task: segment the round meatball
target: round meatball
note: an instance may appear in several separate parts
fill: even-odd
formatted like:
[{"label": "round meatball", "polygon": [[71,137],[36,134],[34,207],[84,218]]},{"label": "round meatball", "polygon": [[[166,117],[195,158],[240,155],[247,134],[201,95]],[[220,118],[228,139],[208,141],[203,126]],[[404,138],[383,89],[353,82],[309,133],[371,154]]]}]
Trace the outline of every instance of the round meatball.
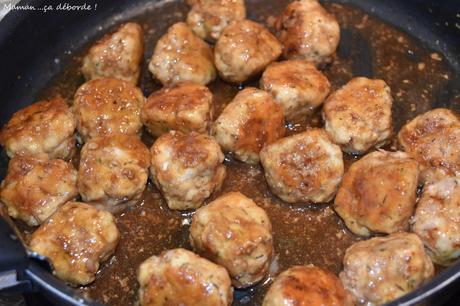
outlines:
[{"label": "round meatball", "polygon": [[288,5],[282,14],[275,23],[275,27],[278,37],[284,46],[283,51],[283,56],[288,59],[303,59],[311,61],[319,67],[331,62],[339,43],[340,37],[340,30],[338,22],[333,15],[328,13],[316,0],[301,0],[292,2]]},{"label": "round meatball", "polygon": [[267,182],[272,192],[283,200],[290,203],[304,202],[323,203],[330,201],[335,194],[343,176],[344,166],[342,153],[339,147],[331,142],[326,132],[320,129],[310,129],[305,132],[293,135],[282,139],[265,147],[260,153],[261,162],[264,169]]},{"label": "round meatball", "polygon": [[140,89],[130,83],[120,80],[109,78],[99,78],[87,82],[78,88],[75,94],[74,101],[74,111],[77,118],[77,128],[82,141],[86,141],[94,137],[111,135],[116,134],[140,135],[142,127],[141,117],[140,119],[141,108],[145,99]]},{"label": "round meatball", "polygon": [[329,93],[331,87],[328,80],[312,63],[301,60],[287,60],[289,61],[278,62],[270,64],[264,72],[260,81],[261,88],[270,93],[279,104],[283,107],[285,116],[289,120],[303,116],[311,112],[316,108],[321,105]]},{"label": "round meatball", "polygon": [[240,21],[246,18],[246,10],[244,0],[189,0],[190,4],[192,7],[187,17],[187,23],[194,32],[197,35],[201,38],[214,43],[220,36],[223,29],[229,25],[234,20]]},{"label": "round meatball", "polygon": [[179,22],[170,27],[167,33],[160,38],[155,47],[154,53],[149,64],[149,71],[164,85],[170,85],[181,82],[188,81],[204,85],[208,84],[216,78],[216,71],[213,62],[213,56],[211,48],[201,39],[192,32],[185,23]]},{"label": "round meatball", "polygon": [[294,306],[298,305],[313,306],[353,306],[351,297],[346,291],[338,278],[332,273],[314,266],[294,266],[283,272],[278,276],[270,287],[264,298],[262,306]]},{"label": "round meatball", "polygon": [[362,77],[358,77],[353,79],[337,91],[331,94],[325,102],[323,108],[323,118],[325,122],[325,129],[331,136],[334,142],[342,147],[343,151],[354,154],[360,154],[364,153],[373,147],[379,147],[383,145],[391,135],[392,131],[392,98],[390,89],[384,81],[380,80],[373,80]]},{"label": "round meatball", "polygon": [[282,47],[276,38],[268,30],[258,23],[248,20],[234,21],[227,27],[223,31],[215,46],[214,52],[215,60],[215,64],[221,78],[232,83],[241,83],[252,78],[262,72],[270,63],[274,61],[280,56]]},{"label": "round meatball", "polygon": [[136,23],[130,22],[120,25],[113,33],[107,34],[100,39],[91,47],[86,55],[83,59],[83,64],[81,69],[86,79],[89,80],[96,78],[105,77],[115,78],[135,84],[137,83],[140,73],[144,50],[143,31],[140,25]]},{"label": "round meatball", "polygon": [[186,305],[215,306],[227,306],[231,305],[233,297],[233,290],[231,286],[231,281],[227,271],[222,267],[202,258],[190,251],[181,248],[166,251],[157,256],[153,256],[144,261],[140,266],[137,273],[138,282],[140,283],[139,295],[140,306]]},{"label": "round meatball", "polygon": [[78,189],[84,201],[93,203],[113,212],[119,211],[130,205],[139,201],[146,186],[148,175],[148,168],[150,164],[150,157],[148,149],[137,136],[132,136],[120,134],[104,137],[97,137],[87,142],[83,147],[81,151],[81,156],[78,174]]},{"label": "round meatball", "polygon": [[378,237],[356,243],[347,249],[345,255],[343,262],[343,270],[340,274],[340,278],[345,288],[353,294],[356,305],[382,305],[408,293],[432,278],[434,274],[434,268],[430,259],[426,254],[422,242],[416,235],[408,233],[396,233],[383,237]]},{"label": "round meatball", "polygon": [[157,139],[151,149],[151,168],[150,168],[152,179],[165,198],[169,208],[179,210],[195,209],[201,206],[206,199],[215,191],[220,189],[226,174],[226,169],[223,164],[224,156],[218,144],[209,136],[193,132],[186,134],[176,131],[171,131]]},{"label": "round meatball", "polygon": [[0,192],[0,200],[6,205],[9,215],[14,218],[23,220],[30,226],[36,226],[41,224],[57,210],[62,205],[66,202],[73,199],[78,195],[77,184],[77,172],[71,164],[59,159],[49,160],[45,157],[27,157],[17,156],[10,160],[6,177],[1,185]]},{"label": "round meatball", "polygon": [[163,89],[153,93],[147,100],[142,109],[141,118],[149,133],[157,137],[171,130],[175,130],[187,133],[193,131],[200,133],[207,133],[211,124],[213,112],[213,96],[210,90],[205,86],[188,82],[182,83],[172,87]]},{"label": "round meatball", "polygon": [[409,226],[409,219],[414,213],[419,172],[418,163],[403,152],[396,152],[376,151],[365,156],[353,164],[345,174],[341,185],[335,198],[334,209],[345,222],[347,226],[353,233],[364,236],[369,236],[373,233],[384,233],[388,234],[407,230]]},{"label": "round meatball", "polygon": [[414,219],[414,223],[411,230],[420,237],[424,243],[428,253],[434,262],[440,265],[447,266],[454,262],[460,255],[460,177],[450,177],[425,187],[421,198],[418,203]]},{"label": "round meatball", "polygon": [[447,109],[439,108],[427,112],[418,116],[404,126],[398,134],[398,140],[403,150],[420,163],[422,169],[421,182],[433,182],[449,176],[455,176],[460,175],[460,121],[458,115],[452,111]]},{"label": "round meatball", "polygon": [[76,121],[70,109],[64,100],[60,98],[56,98],[49,100],[43,100],[30,105],[16,112],[0,132],[0,144],[5,148],[7,155],[11,158],[16,155],[29,156],[43,155],[51,159],[55,158],[68,159],[72,157],[75,151],[75,135]]},{"label": "round meatball", "polygon": [[53,265],[55,274],[61,279],[75,286],[88,284],[94,281],[98,269],[101,262],[107,260],[113,253],[118,243],[120,236],[113,215],[106,211],[99,210],[92,206],[83,203],[75,202],[69,202],[64,205],[33,233],[30,242],[30,246],[31,250],[49,259]]},{"label": "round meatball", "polygon": [[259,163],[259,152],[264,146],[273,142],[283,137],[285,133],[284,118],[282,107],[274,101],[272,97],[265,91],[254,88],[246,88],[238,93],[234,98],[232,102],[227,105],[221,114],[214,123],[211,129],[211,133],[216,139],[224,151],[233,153],[236,159],[247,163],[254,164]]},{"label": "round meatball", "polygon": [[190,230],[190,241],[195,250],[212,261],[225,267],[231,276],[233,285],[238,288],[243,288],[253,285],[267,276],[273,253],[273,240],[271,232],[272,228],[266,212],[250,199],[238,192],[230,192],[218,198],[209,204],[197,210],[193,218]]}]

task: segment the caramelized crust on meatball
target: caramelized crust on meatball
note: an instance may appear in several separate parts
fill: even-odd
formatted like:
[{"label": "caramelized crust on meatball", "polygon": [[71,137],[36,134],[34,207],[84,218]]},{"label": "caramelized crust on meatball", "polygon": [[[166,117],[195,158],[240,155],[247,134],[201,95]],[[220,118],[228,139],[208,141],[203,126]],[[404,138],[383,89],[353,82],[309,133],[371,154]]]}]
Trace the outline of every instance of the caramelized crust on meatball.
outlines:
[{"label": "caramelized crust on meatball", "polygon": [[118,243],[120,235],[115,223],[114,217],[108,212],[97,209],[87,204],[76,202],[68,202],[58,209],[56,213],[37,229],[33,234],[31,238],[30,245],[31,250],[47,257],[53,265],[55,274],[61,279],[75,286],[88,284],[94,281],[98,269],[101,262],[107,260],[113,253]]},{"label": "caramelized crust on meatball", "polygon": [[284,136],[285,132],[284,119],[283,111],[281,106],[275,102],[269,94],[262,90],[254,88],[246,88],[238,93],[235,97],[232,102],[228,104],[212,126],[211,133],[216,139],[224,151],[234,153],[235,158],[248,163],[254,164],[259,162],[259,152],[264,146],[273,142]]},{"label": "caramelized crust on meatball", "polygon": [[273,240],[271,232],[272,228],[267,215],[263,209],[259,207],[250,199],[238,192],[230,192],[218,198],[209,204],[197,210],[193,218],[190,230],[190,241],[195,250],[212,261],[225,267],[231,276],[233,285],[238,288],[243,288],[253,285],[267,276],[273,253]]},{"label": "caramelized crust on meatball", "polygon": [[200,134],[194,132],[187,134],[176,131],[171,131],[157,139],[151,149],[151,170],[152,179],[165,198],[169,208],[180,210],[194,209],[200,207],[207,198],[215,191],[220,189],[226,174],[225,166],[223,164],[224,156],[219,146],[214,139],[206,135]]},{"label": "caramelized crust on meatball", "polygon": [[139,267],[137,275],[138,281],[140,285],[139,294],[140,306],[186,305],[195,306],[195,305],[206,306],[227,306],[231,305],[233,297],[233,290],[231,286],[231,281],[227,271],[222,267],[211,262],[187,250],[181,248],[166,251],[157,256],[153,256],[144,261]]},{"label": "caramelized crust on meatball", "polygon": [[49,100],[43,100],[30,105],[16,112],[0,132],[0,144],[5,148],[7,155],[11,158],[16,155],[25,156],[32,156],[41,155],[46,156],[51,159],[56,158],[66,159],[71,158],[75,150],[75,138],[74,134],[76,126],[76,121],[70,109],[64,100],[60,97]]}]

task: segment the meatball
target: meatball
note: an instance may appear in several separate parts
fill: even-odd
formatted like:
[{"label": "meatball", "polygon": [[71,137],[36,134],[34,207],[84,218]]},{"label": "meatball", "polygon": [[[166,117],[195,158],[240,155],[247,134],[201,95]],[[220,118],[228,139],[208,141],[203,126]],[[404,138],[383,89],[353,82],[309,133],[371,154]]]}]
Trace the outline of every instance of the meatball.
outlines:
[{"label": "meatball", "polygon": [[22,220],[30,226],[36,226],[42,223],[49,217],[62,205],[66,202],[73,199],[78,195],[77,184],[77,172],[71,164],[59,159],[49,160],[45,157],[17,156],[10,160],[6,177],[1,185],[0,192],[0,199],[6,206],[11,217]]},{"label": "meatball", "polygon": [[460,121],[458,116],[454,112],[447,109],[438,108],[418,116],[404,126],[398,134],[398,140],[403,150],[415,159],[421,164],[421,183],[437,181],[445,177],[460,175]]},{"label": "meatball", "polygon": [[194,32],[197,35],[201,38],[214,43],[220,36],[223,29],[229,25],[233,21],[240,21],[246,18],[246,10],[244,0],[199,0],[195,1],[189,1],[192,7],[187,17],[187,23]]},{"label": "meatball", "polygon": [[114,217],[109,212],[97,209],[87,204],[76,202],[69,202],[64,205],[32,234],[30,245],[31,250],[47,257],[53,265],[55,274],[60,278],[73,285],[85,285],[90,283],[95,280],[95,275],[99,268],[100,262],[107,260],[113,253],[118,243],[120,235],[115,223]]},{"label": "meatball", "polygon": [[190,241],[195,250],[212,261],[225,267],[231,276],[233,285],[238,288],[248,287],[258,282],[267,276],[273,253],[273,240],[271,232],[272,228],[267,215],[263,209],[259,207],[250,199],[238,192],[230,192],[218,198],[209,204],[197,210],[193,217],[190,232]]},{"label": "meatball", "polygon": [[109,77],[118,79],[136,84],[138,80],[140,73],[144,50],[143,31],[140,25],[136,23],[130,22],[121,25],[112,33],[105,35],[93,45],[83,59],[83,64],[81,69],[84,75],[87,80],[103,77]]},{"label": "meatball", "polygon": [[334,205],[335,210],[353,233],[364,236],[370,236],[373,232],[390,234],[395,232],[408,230],[409,220],[414,213],[419,172],[418,163],[403,152],[396,152],[376,151],[365,156],[351,166],[344,176],[342,184],[337,193]]},{"label": "meatball", "polygon": [[99,78],[87,82],[78,88],[74,98],[74,109],[77,120],[77,128],[82,141],[86,141],[94,137],[117,134],[140,135],[142,127],[140,115],[141,109],[145,99],[140,89],[127,82],[110,78]]},{"label": "meatball", "polygon": [[170,209],[181,210],[195,209],[201,206],[206,199],[215,191],[220,189],[226,174],[226,169],[223,164],[224,156],[218,144],[209,136],[193,132],[186,134],[176,131],[171,131],[157,139],[151,149],[151,168],[150,168],[152,179],[165,198]]},{"label": "meatball", "polygon": [[148,149],[137,136],[132,136],[121,134],[109,136],[93,138],[84,145],[81,151],[81,156],[78,174],[78,188],[81,196],[84,201],[93,203],[113,212],[119,211],[131,204],[138,203],[146,186],[148,175],[148,168],[150,164],[150,157]]},{"label": "meatball", "polygon": [[345,255],[343,262],[343,270],[340,274],[340,278],[345,288],[352,292],[356,305],[381,305],[400,297],[413,290],[429,280],[434,274],[434,268],[430,258],[426,255],[422,242],[416,235],[408,233],[396,233],[385,237],[378,237],[356,243],[347,249]]},{"label": "meatball", "polygon": [[140,306],[180,305],[221,306],[227,306],[231,305],[233,297],[233,290],[231,286],[231,281],[227,271],[222,267],[202,258],[190,251],[181,248],[166,251],[157,256],[153,256],[144,261],[139,267],[137,275],[138,281],[140,285],[139,294]]},{"label": "meatball", "polygon": [[215,46],[214,53],[216,67],[221,78],[232,83],[242,83],[261,73],[269,64],[277,59],[281,53],[281,45],[276,38],[268,30],[258,23],[248,20],[241,20],[239,21],[234,21],[227,27],[223,31]]},{"label": "meatball", "polygon": [[305,132],[293,135],[282,139],[265,147],[260,153],[261,162],[264,169],[267,182],[272,192],[283,200],[290,203],[303,202],[324,203],[330,201],[333,197],[341,181],[344,170],[344,166],[342,153],[339,147],[332,143],[326,132],[320,129],[310,129]]},{"label": "meatball", "polygon": [[391,135],[392,131],[392,115],[391,111],[393,102],[390,89],[384,81],[380,80],[373,80],[362,77],[358,77],[353,79],[340,89],[330,95],[323,105],[323,118],[325,122],[325,129],[331,136],[334,142],[342,147],[343,151],[354,154],[360,154],[364,153],[373,147],[379,147],[383,145]]},{"label": "meatball", "polygon": [[450,177],[425,187],[421,198],[418,203],[414,219],[414,223],[411,230],[420,237],[426,246],[427,252],[435,263],[440,265],[447,266],[454,262],[460,255],[460,177]]},{"label": "meatball", "polygon": [[317,107],[321,105],[329,93],[330,89],[330,84],[327,78],[319,71],[315,67],[312,63],[301,60],[287,60],[289,61],[278,62],[270,64],[264,72],[260,81],[262,90],[263,89],[270,93],[279,104],[283,107],[286,118],[290,120],[307,114]]},{"label": "meatball", "polygon": [[16,112],[0,132],[0,144],[5,148],[7,155],[11,158],[16,155],[29,156],[43,155],[51,159],[56,158],[67,159],[71,158],[75,151],[75,135],[76,121],[70,109],[64,100],[60,98],[56,98],[49,100],[43,100],[30,105]]},{"label": "meatball", "polygon": [[340,30],[339,25],[334,16],[330,14],[315,0],[301,0],[290,3],[275,23],[275,28],[278,36],[284,47],[283,52],[283,56],[288,59],[303,59],[311,61],[319,67],[331,62],[339,43],[340,37]]},{"label": "meatball", "polygon": [[154,53],[149,64],[149,71],[164,85],[170,85],[181,82],[188,81],[204,85],[208,84],[216,78],[216,71],[213,62],[213,56],[211,48],[201,39],[190,30],[185,23],[179,22],[170,27],[167,33],[160,38],[155,47]]},{"label": "meatball", "polygon": [[141,118],[149,133],[157,137],[171,130],[175,130],[187,133],[193,131],[200,133],[207,133],[211,123],[213,111],[213,96],[209,89],[202,85],[191,83],[181,83],[172,87],[163,89],[153,93],[147,100],[142,109]]},{"label": "meatball", "polygon": [[232,102],[228,104],[212,126],[211,133],[216,139],[224,151],[233,153],[236,159],[240,160],[247,163],[254,164],[259,162],[259,152],[264,146],[273,142],[284,136],[285,132],[283,108],[274,101],[272,97],[266,92],[262,90],[254,88],[246,88],[238,93],[234,98]]},{"label": "meatball", "polygon": [[314,266],[294,266],[283,272],[278,276],[270,287],[264,298],[262,306],[286,306],[305,305],[312,306],[353,306],[351,297],[345,290],[339,279],[332,273]]}]

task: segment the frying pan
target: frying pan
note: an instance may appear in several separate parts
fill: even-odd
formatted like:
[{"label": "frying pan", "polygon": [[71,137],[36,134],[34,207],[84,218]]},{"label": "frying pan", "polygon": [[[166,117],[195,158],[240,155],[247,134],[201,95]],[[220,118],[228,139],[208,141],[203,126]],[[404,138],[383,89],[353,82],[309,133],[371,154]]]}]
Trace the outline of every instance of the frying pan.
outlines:
[{"label": "frying pan", "polygon": [[[185,1],[124,0],[71,2],[75,5],[85,3],[92,6],[92,10],[67,11],[13,10],[0,23],[0,126],[6,123],[15,111],[49,94],[43,91],[59,78],[67,78],[66,72],[75,55],[116,24],[132,19],[146,11],[151,12],[150,21],[158,35],[163,34],[168,26],[179,18],[173,12],[184,11]],[[434,107],[445,107],[460,111],[460,2],[456,0],[445,1],[399,0],[344,0],[335,2],[354,6],[410,35],[426,48],[443,55],[445,68],[451,72],[449,79],[436,89],[426,105],[422,105],[416,112],[422,112]],[[64,284],[53,276],[45,259],[26,250],[14,225],[5,213],[0,211],[0,290],[12,292],[40,292],[59,305],[101,305],[97,302],[83,298],[74,290]],[[432,281],[388,305],[440,305],[460,288],[460,261],[442,271]],[[369,43],[359,32],[352,28],[342,29],[338,57],[350,61],[353,74],[374,77],[378,74]],[[268,4],[276,6],[278,1],[258,0],[246,0],[249,18],[261,21],[260,12],[267,8]],[[17,5],[41,7],[46,4],[55,7],[62,1],[24,0]],[[5,152],[0,151],[0,177],[5,177],[8,161]],[[141,86],[146,95],[158,87],[149,79]],[[145,59],[151,55],[153,43],[147,43]],[[416,63],[418,59],[416,54],[408,52],[407,56]],[[395,118],[397,130],[404,122],[403,118]],[[238,291],[236,300],[249,293],[244,291]],[[403,114],[407,108],[401,107],[396,114]],[[142,79],[151,78],[145,70]],[[281,8],[288,1],[279,1]]]}]

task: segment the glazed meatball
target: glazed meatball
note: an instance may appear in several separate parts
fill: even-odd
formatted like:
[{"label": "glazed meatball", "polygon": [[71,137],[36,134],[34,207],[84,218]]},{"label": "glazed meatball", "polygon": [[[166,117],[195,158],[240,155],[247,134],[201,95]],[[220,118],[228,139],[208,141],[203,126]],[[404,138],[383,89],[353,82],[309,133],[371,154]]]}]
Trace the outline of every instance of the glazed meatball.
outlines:
[{"label": "glazed meatball", "polygon": [[378,237],[356,243],[347,249],[343,262],[343,270],[340,274],[340,278],[345,288],[352,292],[356,305],[382,305],[408,293],[426,282],[434,276],[434,268],[430,258],[426,255],[422,242],[416,235],[408,233],[396,233],[383,237]]},{"label": "glazed meatball", "polygon": [[204,85],[208,84],[216,78],[216,71],[213,62],[213,56],[211,48],[201,39],[190,30],[185,23],[179,22],[170,27],[165,35],[160,38],[155,47],[154,53],[149,64],[149,71],[164,85],[172,85],[176,83],[188,81]]},{"label": "glazed meatball", "polygon": [[87,80],[103,77],[109,77],[118,79],[136,84],[139,78],[144,50],[143,31],[140,25],[136,23],[130,22],[122,25],[112,33],[106,35],[99,40],[91,47],[86,55],[83,59],[83,65],[81,69],[84,75]]},{"label": "glazed meatball", "polygon": [[283,272],[278,276],[270,287],[264,298],[262,306],[292,306],[301,305],[310,306],[353,306],[351,297],[345,290],[339,279],[332,273],[322,269],[312,266],[294,266]]},{"label": "glazed meatball", "polygon": [[0,192],[0,199],[6,206],[11,217],[22,220],[30,226],[35,226],[39,225],[49,217],[62,205],[66,202],[73,199],[78,195],[77,184],[77,172],[71,164],[59,159],[49,160],[45,157],[27,157],[17,156],[10,160],[6,177],[1,185]]},{"label": "glazed meatball", "polygon": [[207,133],[211,123],[213,111],[213,96],[209,89],[202,85],[191,83],[181,83],[172,87],[163,89],[153,93],[147,100],[142,109],[141,118],[149,133],[157,137],[171,130],[175,130],[187,133],[193,131],[200,133]]},{"label": "glazed meatball", "polygon": [[273,240],[271,232],[271,224],[265,211],[259,207],[250,199],[238,192],[230,192],[218,198],[209,204],[197,210],[193,218],[190,230],[190,241],[196,251],[216,263],[225,267],[231,276],[233,285],[238,288],[248,287],[258,282],[267,276],[273,253]]},{"label": "glazed meatball", "polygon": [[16,155],[29,156],[43,155],[51,159],[56,158],[67,159],[71,158],[75,150],[75,135],[76,121],[70,109],[64,100],[60,98],[53,98],[55,99],[39,101],[16,112],[0,132],[0,144],[5,148],[7,155],[11,158]]},{"label": "glazed meatball", "polygon": [[137,136],[132,136],[119,134],[110,136],[93,138],[82,147],[80,163],[78,174],[78,187],[80,194],[85,202],[91,202],[108,210],[114,212],[120,211],[127,206],[138,202],[139,201],[146,186],[148,175],[148,168],[150,164],[150,157],[148,149]]},{"label": "glazed meatball", "polygon": [[231,305],[233,297],[233,290],[231,286],[231,281],[227,271],[222,267],[202,258],[190,251],[180,248],[163,252],[158,256],[153,256],[144,261],[139,267],[137,275],[138,281],[140,285],[139,294],[140,306],[153,306],[174,305],[227,306]]},{"label": "glazed meatball", "polygon": [[89,81],[80,86],[75,95],[74,100],[74,109],[77,120],[77,128],[82,141],[86,141],[94,137],[111,135],[116,134],[140,135],[142,127],[140,115],[141,109],[145,99],[140,89],[130,83],[116,79],[106,78],[100,78]]},{"label": "glazed meatball", "polygon": [[460,255],[460,177],[449,177],[425,187],[421,198],[418,203],[414,219],[414,223],[411,230],[418,235],[424,243],[428,253],[434,262],[440,265],[447,266],[454,262]]},{"label": "glazed meatball", "polygon": [[87,204],[76,202],[69,202],[64,205],[33,233],[30,242],[30,246],[31,250],[47,257],[52,263],[54,268],[54,272],[58,277],[75,286],[88,284],[94,281],[97,272],[99,268],[100,262],[107,260],[113,253],[118,243],[120,235],[115,223],[114,217],[109,212],[97,209]]},{"label": "glazed meatball", "polygon": [[223,164],[224,156],[218,144],[209,136],[193,132],[186,134],[176,131],[171,131],[157,139],[151,149],[151,168],[150,168],[152,179],[165,198],[169,208],[179,210],[195,209],[201,206],[206,199],[215,191],[219,190],[225,177],[226,170]]},{"label": "glazed meatball", "polygon": [[281,53],[281,45],[276,38],[268,30],[258,23],[248,20],[242,20],[240,21],[234,21],[227,27],[223,31],[215,46],[214,53],[216,67],[221,78],[232,83],[242,83],[261,73],[269,64],[277,59]]},{"label": "glazed meatball", "polygon": [[409,219],[414,213],[419,172],[418,163],[403,152],[396,152],[376,151],[365,156],[353,164],[345,174],[341,185],[336,196],[334,206],[335,210],[353,233],[364,236],[369,236],[374,232],[387,234],[407,230],[409,226]]},{"label": "glazed meatball", "polygon": [[212,126],[211,133],[216,139],[224,151],[233,153],[236,159],[240,160],[247,163],[254,164],[259,162],[259,152],[264,146],[273,142],[284,136],[285,132],[283,108],[274,101],[272,97],[265,91],[254,88],[246,88],[238,93],[235,97],[232,102],[228,104]]},{"label": "glazed meatball", "polygon": [[404,126],[400,131],[398,135],[398,140],[403,150],[415,159],[421,164],[421,183],[437,181],[445,177],[460,175],[460,121],[458,116],[454,112],[447,109],[438,108],[418,116]]},{"label": "glazed meatball", "polygon": [[315,0],[301,0],[290,3],[275,23],[275,27],[278,37],[284,46],[283,51],[283,56],[288,59],[302,59],[311,61],[319,67],[331,62],[339,43],[340,37],[340,30],[339,25],[334,16],[330,14]]},{"label": "glazed meatball", "polygon": [[290,120],[307,114],[322,104],[329,93],[330,89],[330,84],[327,78],[319,71],[315,67],[312,63],[301,60],[287,60],[289,61],[278,62],[270,64],[264,72],[260,81],[262,90],[263,89],[270,93],[279,104],[283,107],[286,118]]},{"label": "glazed meatball", "polygon": [[339,147],[332,143],[326,132],[320,129],[310,129],[305,132],[293,135],[282,139],[265,147],[260,153],[260,157],[267,182],[272,192],[283,200],[290,203],[304,202],[323,203],[330,201],[335,194],[343,176],[344,166],[342,153]]},{"label": "glazed meatball", "polygon": [[194,32],[197,35],[201,38],[214,43],[220,36],[224,28],[228,26],[234,20],[240,21],[246,18],[246,10],[244,0],[189,0],[188,2],[192,7],[187,17],[187,23]]},{"label": "glazed meatball", "polygon": [[380,147],[387,141],[392,132],[392,100],[390,89],[384,81],[380,80],[373,80],[362,77],[358,77],[353,79],[337,91],[331,94],[325,102],[323,108],[323,118],[325,122],[325,129],[331,136],[334,142],[342,147],[343,151],[354,154],[360,154],[364,153],[373,147]]}]

